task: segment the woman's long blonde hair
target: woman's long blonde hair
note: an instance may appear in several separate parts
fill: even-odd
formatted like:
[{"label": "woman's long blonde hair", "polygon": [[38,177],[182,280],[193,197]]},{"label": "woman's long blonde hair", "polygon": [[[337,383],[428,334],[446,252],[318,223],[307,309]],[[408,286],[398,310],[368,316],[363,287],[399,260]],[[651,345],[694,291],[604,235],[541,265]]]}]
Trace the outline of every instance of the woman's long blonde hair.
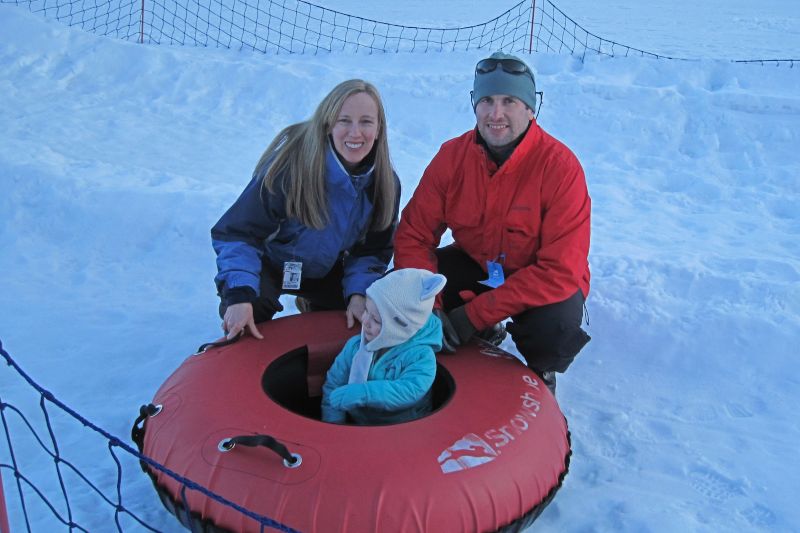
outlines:
[{"label": "woman's long blonde hair", "polygon": [[378,109],[378,132],[375,140],[373,177],[374,181],[373,211],[371,227],[376,230],[386,229],[392,224],[397,193],[389,154],[385,113],[379,93],[373,85],[360,79],[352,79],[339,84],[322,100],[311,119],[285,127],[273,140],[262,155],[253,174],[263,175],[263,186],[271,192],[275,191],[276,181],[288,173],[289,179],[285,181],[286,211],[288,216],[296,218],[306,226],[321,230],[329,220],[326,202],[326,153],[329,134],[338,117],[345,100],[354,94],[365,93],[372,97]]}]

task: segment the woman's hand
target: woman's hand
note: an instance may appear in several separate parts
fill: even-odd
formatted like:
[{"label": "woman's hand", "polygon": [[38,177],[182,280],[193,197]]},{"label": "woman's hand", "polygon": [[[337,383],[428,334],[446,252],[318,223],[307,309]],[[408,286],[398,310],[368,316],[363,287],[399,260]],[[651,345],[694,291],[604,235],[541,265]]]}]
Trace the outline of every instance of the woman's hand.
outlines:
[{"label": "woman's hand", "polygon": [[223,320],[222,328],[226,335],[226,339],[231,340],[247,330],[257,339],[264,339],[258,330],[254,321],[253,308],[251,303],[245,302],[231,305],[227,308]]},{"label": "woman's hand", "polygon": [[357,322],[360,323],[363,314],[366,308],[365,305],[365,296],[358,294],[352,294],[349,300],[346,312],[347,322],[347,327],[352,328]]}]

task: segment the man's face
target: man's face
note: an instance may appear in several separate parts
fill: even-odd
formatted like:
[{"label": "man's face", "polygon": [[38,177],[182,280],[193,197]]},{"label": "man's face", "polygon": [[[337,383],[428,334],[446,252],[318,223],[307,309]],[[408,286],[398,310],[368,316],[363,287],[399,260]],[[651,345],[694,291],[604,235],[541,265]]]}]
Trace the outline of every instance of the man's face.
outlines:
[{"label": "man's face", "polygon": [[478,102],[475,110],[478,130],[489,147],[494,148],[500,148],[513,142],[525,131],[533,117],[533,112],[518,98],[508,95],[499,94],[484,97]]}]

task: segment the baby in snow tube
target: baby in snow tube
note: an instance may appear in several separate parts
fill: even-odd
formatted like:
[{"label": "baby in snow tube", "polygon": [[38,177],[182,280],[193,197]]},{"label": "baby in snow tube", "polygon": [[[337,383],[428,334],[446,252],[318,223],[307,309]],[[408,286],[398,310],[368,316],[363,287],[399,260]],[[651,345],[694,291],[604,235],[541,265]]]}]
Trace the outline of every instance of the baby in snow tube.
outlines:
[{"label": "baby in snow tube", "polygon": [[445,285],[446,277],[422,269],[408,268],[393,271],[373,283],[366,291],[366,308],[362,317],[361,334],[349,339],[329,370],[323,387],[322,421],[344,424],[349,416],[356,424],[371,425],[402,422],[419,418],[432,410],[431,388],[436,374],[436,354],[442,347],[442,323],[432,312],[435,297]]}]

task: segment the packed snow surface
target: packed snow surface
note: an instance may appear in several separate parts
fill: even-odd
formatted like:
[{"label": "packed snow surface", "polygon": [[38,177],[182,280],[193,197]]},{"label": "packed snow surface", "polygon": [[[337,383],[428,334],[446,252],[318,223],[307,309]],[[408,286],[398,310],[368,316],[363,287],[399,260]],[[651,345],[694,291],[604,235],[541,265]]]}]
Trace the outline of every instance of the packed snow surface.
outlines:
[{"label": "packed snow surface", "polygon": [[[800,386],[796,358],[800,319],[800,68],[735,64],[721,59],[800,57],[799,15],[794,0],[679,2],[597,2],[565,0],[558,6],[593,33],[653,52],[704,59],[692,62],[623,58],[526,55],[545,97],[538,123],[573,149],[583,164],[593,202],[592,287],[587,304],[592,341],[558,383],[558,399],[571,427],[574,456],[563,488],[532,529],[539,531],[794,531],[800,529],[797,498]],[[486,52],[420,54],[276,56],[221,49],[143,45],[95,36],[30,13],[22,6],[0,5],[0,127],[4,138],[0,146],[0,337],[5,348],[32,378],[93,423],[126,440],[138,409],[196,346],[220,335],[209,228],[240,193],[263,149],[282,126],[308,118],[318,102],[337,82],[358,76],[376,84],[385,99],[391,152],[406,202],[441,143],[475,125],[468,98],[474,65]],[[341,11],[401,24],[457,25],[485,21],[516,2],[443,1],[363,2],[322,2]],[[49,405],[47,410],[62,454],[105,491],[113,494],[118,472],[105,440]],[[65,514],[56,469],[17,415],[5,410],[19,468]],[[180,531],[133,460],[123,454],[123,502],[159,530]],[[90,531],[115,531],[113,510],[69,473],[66,478],[74,520]],[[0,368],[0,400],[20,408],[45,442],[50,442],[38,396],[12,369]],[[63,528],[28,489],[26,503],[33,532]],[[25,528],[13,473],[1,470],[13,531]],[[9,451],[2,439],[0,463],[10,464]],[[297,312],[292,298],[285,298],[286,314]],[[127,532],[141,528],[123,516]]]}]

